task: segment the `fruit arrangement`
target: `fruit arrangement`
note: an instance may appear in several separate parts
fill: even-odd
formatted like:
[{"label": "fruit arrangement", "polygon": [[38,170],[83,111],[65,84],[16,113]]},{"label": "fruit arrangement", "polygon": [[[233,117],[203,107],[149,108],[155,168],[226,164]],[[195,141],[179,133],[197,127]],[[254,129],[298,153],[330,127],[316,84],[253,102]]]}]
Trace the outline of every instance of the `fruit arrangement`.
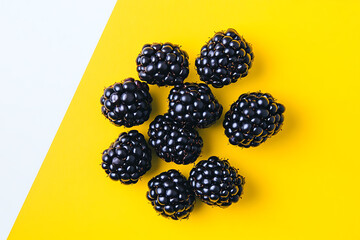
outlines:
[{"label": "fruit arrangement", "polygon": [[[194,164],[188,179],[177,170],[172,169],[155,176],[149,181],[146,196],[157,213],[163,216],[176,220],[188,218],[197,199],[211,206],[227,207],[239,201],[243,193],[245,178],[238,173],[238,169],[231,166],[228,160],[213,156],[195,163],[201,153],[204,142],[196,128],[208,128],[221,118],[223,107],[218,101],[207,84],[218,89],[235,82],[240,78],[247,76],[253,63],[254,57],[252,46],[232,28],[224,32],[218,32],[201,48],[201,52],[195,62],[196,69],[202,83],[194,83],[184,82],[189,73],[189,56],[179,45],[168,43],[156,43],[144,45],[136,60],[138,75],[141,81],[129,78],[106,88],[100,100],[102,113],[110,122],[117,126],[131,127],[143,124],[150,118],[152,97],[147,84],[155,84],[159,86],[172,86],[168,99],[168,111],[162,115],[158,115],[149,125],[147,142],[142,134],[136,130],[121,133],[117,139],[103,152],[101,165],[110,179],[126,184],[135,184],[151,167],[151,147],[155,150],[158,157],[166,161],[184,165]],[[223,125],[230,144],[245,148],[256,147],[279,132],[283,124],[285,107],[276,101],[271,94],[259,92],[242,93],[225,114]]]}]

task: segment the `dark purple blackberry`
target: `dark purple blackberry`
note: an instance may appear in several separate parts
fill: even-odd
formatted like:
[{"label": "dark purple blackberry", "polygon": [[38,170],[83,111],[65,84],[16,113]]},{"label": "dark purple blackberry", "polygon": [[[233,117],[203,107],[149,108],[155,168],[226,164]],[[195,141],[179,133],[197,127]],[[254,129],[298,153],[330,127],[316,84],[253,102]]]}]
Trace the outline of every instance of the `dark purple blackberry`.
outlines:
[{"label": "dark purple blackberry", "polygon": [[159,157],[163,159],[167,162],[174,162],[177,164],[186,164],[193,163],[200,155],[203,144],[202,138],[200,137],[198,133],[195,129],[191,128],[182,127],[177,124],[166,114],[164,115],[160,115],[156,117],[149,127],[148,133],[149,137],[149,142],[150,146],[154,147],[156,152]]},{"label": "dark purple blackberry", "polygon": [[225,115],[223,126],[225,129],[225,133],[231,144],[246,148],[251,147],[255,147],[264,142],[270,137],[278,133],[280,130],[284,120],[283,114],[286,108],[281,104],[276,102],[272,96],[269,93],[253,92],[251,93],[242,94],[237,101],[232,104],[230,110]]},{"label": "dark purple blackberry", "polygon": [[141,80],[145,81],[150,84],[157,84],[158,86],[171,85],[181,84],[188,75],[189,73],[189,65],[188,61],[189,57],[185,51],[181,50],[179,46],[171,43],[167,43],[163,44],[159,43],[152,44],[148,44],[144,45],[141,52],[138,56],[136,60],[138,73]]},{"label": "dark purple blackberry", "polygon": [[151,157],[152,159],[151,151],[144,138],[142,134],[135,130],[132,130],[127,133],[125,132],[121,133],[118,139],[107,149],[103,152],[102,159],[102,167],[112,180],[119,180],[125,184],[129,184],[136,183],[142,175],[144,175],[151,167]]},{"label": "dark purple blackberry", "polygon": [[208,86],[205,84],[189,83],[186,83],[175,86],[171,91],[168,97],[169,103],[169,108],[168,112],[171,118],[172,118],[177,122],[182,125],[186,125],[192,127],[204,128],[208,127],[214,123],[219,119],[222,113],[223,108],[218,102]]},{"label": "dark purple blackberry", "polygon": [[103,115],[107,118],[114,124],[118,126],[132,127],[143,123],[148,120],[151,112],[151,106],[152,98],[149,92],[149,88],[147,84],[143,82],[136,80],[132,78],[128,78],[121,83],[117,83],[105,89],[102,97],[101,98],[102,111]]},{"label": "dark purple blackberry", "polygon": [[230,166],[229,162],[225,160],[220,160],[217,156],[212,156],[207,160],[203,160],[196,164],[196,166],[191,170],[189,179],[190,185],[194,191],[196,196],[200,198],[204,202],[209,205],[214,205],[222,207],[226,207],[238,201],[243,191],[243,186],[245,183],[245,178],[238,174],[237,170]]},{"label": "dark purple blackberry", "polygon": [[175,220],[184,219],[189,217],[190,213],[193,209],[195,201],[195,197],[190,187],[187,179],[181,174],[176,170],[172,169],[156,176],[150,180],[148,184],[149,190],[147,193],[147,198],[151,203],[156,211],[165,217],[169,217]]},{"label": "dark purple blackberry", "polygon": [[251,45],[245,41],[246,40],[233,29],[229,29],[225,32],[218,32],[211,38],[207,44],[202,47],[200,57],[197,58],[195,62],[196,67],[201,80],[209,84],[216,88],[220,88],[231,83],[235,83],[240,78],[244,77],[248,74],[248,70],[251,68],[254,56]]}]

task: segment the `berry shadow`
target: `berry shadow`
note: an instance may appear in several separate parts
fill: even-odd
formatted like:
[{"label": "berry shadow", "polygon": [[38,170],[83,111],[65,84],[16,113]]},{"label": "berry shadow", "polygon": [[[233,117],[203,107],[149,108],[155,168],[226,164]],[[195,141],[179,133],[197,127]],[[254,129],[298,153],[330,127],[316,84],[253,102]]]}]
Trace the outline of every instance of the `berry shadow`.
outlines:
[{"label": "berry shadow", "polygon": [[152,104],[151,102],[152,109],[151,114],[149,120],[151,121],[157,116],[166,112],[167,112],[168,105],[167,100],[168,95],[172,87],[165,87],[151,86],[150,89],[150,93],[153,99]]},{"label": "berry shadow", "polygon": [[210,206],[203,202],[197,197],[196,198],[196,199],[193,211],[192,210],[192,214],[202,214],[199,212],[203,212],[206,211],[206,207],[210,207]]},{"label": "berry shadow", "polygon": [[[241,197],[241,198],[238,203],[240,205],[245,205],[243,204],[252,205],[256,204],[257,200],[260,199],[259,196],[259,192],[257,191],[257,187],[254,183],[254,181],[246,181],[246,175],[245,178],[245,182],[244,187],[243,194]],[[237,206],[237,203],[234,205]],[[239,206],[241,207],[243,206]]]},{"label": "berry shadow", "polygon": [[163,161],[163,160],[158,157],[154,149],[150,147],[152,151],[152,159],[151,163],[152,165],[150,169],[146,174],[148,176],[153,176],[157,175],[157,173]]},{"label": "berry shadow", "polygon": [[[308,129],[305,131],[310,131],[311,127],[311,123],[305,121],[312,118],[305,116],[307,115],[306,111],[301,110],[307,107],[301,107],[298,102],[293,101],[289,100],[291,97],[285,102],[284,103],[286,109],[284,113],[284,122],[282,127],[280,131],[275,135],[270,138],[265,142],[259,146],[265,149],[269,148],[270,149],[279,149],[279,151],[284,151],[283,146],[286,146],[286,151],[290,151],[298,149],[300,145],[304,144],[306,141],[302,137],[304,129]],[[305,127],[301,125],[308,125]]]},{"label": "berry shadow", "polygon": [[224,130],[222,124],[223,126],[224,113],[223,113],[219,120],[217,120],[214,124],[207,128],[200,129],[198,128],[197,130],[202,138],[203,140],[203,147],[201,152],[200,157],[206,156],[210,156],[214,155],[214,151],[212,151],[218,147],[217,145],[216,147],[216,141],[211,140],[219,134],[224,134]]},{"label": "berry shadow", "polygon": [[261,81],[262,77],[266,75],[266,70],[265,66],[269,65],[267,64],[265,58],[267,56],[263,55],[262,56],[263,51],[258,51],[258,53],[255,52],[255,56],[252,67],[251,68],[247,76],[239,80],[240,83],[244,81],[244,85],[246,80],[251,82],[256,81]]}]

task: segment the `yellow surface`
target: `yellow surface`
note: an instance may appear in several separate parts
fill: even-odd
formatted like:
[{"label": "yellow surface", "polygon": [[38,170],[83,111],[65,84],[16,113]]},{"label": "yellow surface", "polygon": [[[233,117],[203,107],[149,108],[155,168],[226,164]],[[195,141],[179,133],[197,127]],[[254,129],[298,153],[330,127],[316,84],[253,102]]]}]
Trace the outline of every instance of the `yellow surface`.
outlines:
[{"label": "yellow surface", "polygon": [[[312,239],[360,239],[359,178],[360,169],[358,140],[359,132],[359,82],[360,46],[359,21],[360,1],[354,1],[202,1],[122,1],[118,2],[108,23],[58,132],[8,239],[231,239]],[[191,166],[178,166],[153,157],[153,167],[138,184],[131,186],[122,185],[107,178],[100,166],[102,152],[125,128],[112,126],[101,114],[99,101],[103,88],[129,76],[137,77],[135,59],[143,44],[160,41],[168,41],[180,44],[190,55],[191,71],[187,81],[199,81],[194,66],[194,61],[202,46],[214,32],[230,27],[237,29],[254,46],[255,62],[248,76],[234,85],[213,91],[226,111],[242,92],[262,90],[270,93],[286,106],[284,130],[258,148],[242,149],[228,144],[221,125],[222,119],[213,127],[199,131],[205,141],[201,159],[214,155],[228,159],[246,178],[245,192],[242,201],[226,209],[213,208],[198,201],[189,220],[173,221],[157,215],[145,197],[147,181],[156,174],[171,168],[180,169],[187,177]],[[143,125],[135,128],[145,134],[151,120],[157,115],[166,111],[167,105],[166,97],[170,89],[152,86],[153,110],[150,120]]]}]

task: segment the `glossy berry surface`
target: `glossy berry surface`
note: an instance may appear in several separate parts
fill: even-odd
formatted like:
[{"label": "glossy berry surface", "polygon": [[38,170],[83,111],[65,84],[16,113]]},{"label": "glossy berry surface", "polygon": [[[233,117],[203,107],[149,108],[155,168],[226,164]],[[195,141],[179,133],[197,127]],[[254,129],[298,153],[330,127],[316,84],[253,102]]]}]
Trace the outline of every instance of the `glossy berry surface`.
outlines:
[{"label": "glossy berry surface", "polygon": [[101,108],[103,115],[107,118],[114,124],[118,126],[132,127],[143,123],[148,120],[151,112],[151,106],[152,98],[149,92],[149,88],[147,84],[143,82],[136,80],[132,78],[128,78],[121,83],[117,83],[105,89],[100,101],[102,106]]},{"label": "glossy berry surface", "polygon": [[220,117],[222,113],[223,108],[216,99],[211,90],[206,84],[200,83],[201,84],[193,83],[185,83],[176,86],[171,90],[168,97],[169,103],[169,108],[168,112],[171,118],[180,124],[192,127],[204,128],[208,127],[217,121]]},{"label": "glossy berry surface", "polygon": [[156,117],[149,127],[148,133],[149,137],[149,143],[155,150],[158,156],[168,162],[174,162],[177,164],[186,164],[193,163],[199,157],[203,145],[203,141],[196,130],[192,128],[188,128],[177,124],[166,114],[164,115],[160,115]]},{"label": "glossy berry surface", "polygon": [[230,110],[226,112],[223,124],[226,136],[228,137],[231,144],[246,148],[251,147],[255,147],[264,142],[270,137],[278,133],[283,125],[284,118],[283,114],[286,108],[281,104],[276,102],[274,98],[269,93],[254,92],[250,93],[242,94],[237,101],[232,104]]},{"label": "glossy berry surface", "polygon": [[121,133],[117,140],[107,149],[103,152],[102,159],[102,167],[112,180],[119,180],[125,184],[132,184],[138,182],[139,178],[147,172],[151,167],[151,157],[152,159],[151,151],[145,140],[143,135],[136,130],[132,130],[127,133],[125,132]]},{"label": "glossy berry surface", "polygon": [[229,162],[226,160],[222,160],[215,156],[211,156],[208,160],[203,160],[196,164],[196,166],[191,170],[189,179],[190,185],[195,193],[195,195],[208,205],[213,205],[222,207],[226,207],[238,201],[243,191],[243,186],[245,183],[245,178],[238,174],[236,169],[230,166]]},{"label": "glossy berry surface", "polygon": [[147,193],[147,198],[151,203],[155,210],[157,212],[163,216],[171,218],[175,220],[184,219],[189,217],[190,213],[193,209],[195,201],[195,197],[190,187],[187,179],[179,172],[176,170],[172,169],[158,175],[151,179],[148,183],[149,190]]},{"label": "glossy berry surface", "polygon": [[200,79],[208,84],[212,84],[213,87],[220,88],[231,83],[235,83],[240,78],[247,76],[248,72],[252,65],[254,59],[254,55],[250,44],[246,42],[244,38],[237,33],[235,29],[229,29],[225,32],[218,32],[210,39],[208,43],[203,46],[201,50],[200,56],[196,59],[195,63]]},{"label": "glossy berry surface", "polygon": [[179,46],[171,43],[159,44],[161,43],[155,43],[153,44],[148,44],[144,45],[141,52],[136,59],[138,75],[141,80],[145,81],[150,84],[156,84],[159,86],[174,85],[182,83],[189,73],[189,65],[188,61],[189,57],[185,51],[181,50]]}]

